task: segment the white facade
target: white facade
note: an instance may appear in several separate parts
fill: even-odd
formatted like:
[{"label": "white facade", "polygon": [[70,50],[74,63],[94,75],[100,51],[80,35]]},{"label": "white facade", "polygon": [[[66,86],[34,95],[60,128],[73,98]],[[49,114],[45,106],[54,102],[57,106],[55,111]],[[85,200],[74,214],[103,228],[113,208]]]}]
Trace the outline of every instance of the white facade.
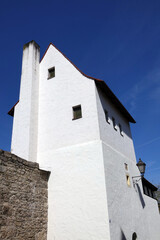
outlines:
[{"label": "white facade", "polygon": [[[71,240],[113,240],[132,239],[133,232],[136,232],[138,239],[144,240],[151,239],[156,240],[160,239],[160,218],[156,201],[144,195],[141,183],[134,187],[132,181],[132,176],[139,175],[137,167],[128,118],[124,108],[121,112],[117,104],[114,104],[111,98],[106,95],[96,84],[96,80],[89,77],[82,73],[61,53],[51,43],[49,46],[41,62],[39,64],[39,46],[33,41],[25,45],[24,49],[21,81],[20,100],[14,109],[14,119],[11,152],[21,157],[31,161],[37,161],[42,169],[51,171],[48,189],[48,240],[62,240],[66,239]],[[82,117],[73,121],[73,107],[81,104],[82,113]],[[55,67],[55,77],[48,79],[48,69]],[[109,123],[105,120],[105,109],[108,113]],[[116,124],[116,130],[113,128],[112,117],[114,117]],[[126,182],[126,174],[129,178],[131,183],[129,187]],[[123,134],[120,133],[119,124],[121,125]],[[128,170],[125,169],[124,163],[128,164]]]}]

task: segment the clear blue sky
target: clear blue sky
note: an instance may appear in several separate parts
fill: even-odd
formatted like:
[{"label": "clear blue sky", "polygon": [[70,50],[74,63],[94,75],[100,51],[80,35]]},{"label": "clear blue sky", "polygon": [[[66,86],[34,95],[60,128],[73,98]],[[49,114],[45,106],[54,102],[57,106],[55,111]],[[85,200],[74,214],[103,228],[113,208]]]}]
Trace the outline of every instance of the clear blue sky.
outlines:
[{"label": "clear blue sky", "polygon": [[124,0],[109,0],[53,1],[33,1],[22,1],[17,0],[13,1],[6,0],[1,2],[0,9],[0,71],[1,75],[0,100],[0,148],[6,150],[10,150],[11,135],[12,127],[12,118],[7,115],[8,110],[15,104],[19,97],[19,88],[21,71],[22,49],[24,44],[34,39],[41,46],[41,57],[50,42],[54,43],[59,49],[85,73],[91,76],[99,78],[105,81],[135,119],[137,123],[131,126],[137,160],[140,156],[146,163],[147,167],[145,176],[155,184],[160,183],[160,1],[136,0],[132,1]]}]

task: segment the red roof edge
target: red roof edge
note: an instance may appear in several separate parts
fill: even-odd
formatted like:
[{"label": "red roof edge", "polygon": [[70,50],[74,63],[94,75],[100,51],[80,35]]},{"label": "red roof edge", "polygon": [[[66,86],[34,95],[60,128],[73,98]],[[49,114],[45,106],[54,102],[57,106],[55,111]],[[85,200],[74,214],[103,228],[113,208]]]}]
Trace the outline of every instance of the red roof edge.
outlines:
[{"label": "red roof edge", "polygon": [[104,80],[94,78],[94,77],[89,76],[82,72],[69,58],[64,54],[52,43],[50,43],[47,48],[45,52],[40,61],[41,62],[46,54],[48,50],[51,45],[61,53],[74,67],[83,75],[88,78],[95,80],[103,81]]},{"label": "red roof edge", "polygon": [[13,117],[14,115],[14,107],[18,104],[19,100],[18,100],[14,106],[8,111],[8,114]]},{"label": "red roof edge", "polygon": [[[51,44],[52,45],[54,44],[50,43],[47,48],[40,61],[41,62],[46,54]],[[54,47],[58,50],[55,46]]]}]

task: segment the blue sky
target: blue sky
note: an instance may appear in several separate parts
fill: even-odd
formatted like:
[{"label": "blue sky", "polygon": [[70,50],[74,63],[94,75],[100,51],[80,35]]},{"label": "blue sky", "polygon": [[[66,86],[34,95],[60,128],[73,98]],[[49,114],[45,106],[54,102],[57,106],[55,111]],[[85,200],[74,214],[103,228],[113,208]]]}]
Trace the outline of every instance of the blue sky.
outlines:
[{"label": "blue sky", "polygon": [[0,148],[6,150],[10,150],[11,135],[12,127],[12,118],[7,115],[8,110],[15,104],[19,97],[19,88],[21,71],[22,49],[24,44],[34,39],[41,46],[41,57],[50,42],[54,43],[78,68],[88,75],[102,79],[105,81],[135,119],[137,123],[131,125],[132,132],[137,160],[140,156],[147,165],[146,174],[146,178],[156,184],[160,183],[160,13],[160,1],[152,1],[104,0],[58,1],[33,1],[22,1],[17,0],[13,1],[6,0],[0,3],[0,28],[1,32],[0,43],[0,58],[1,62],[0,67],[1,78],[0,97]]}]

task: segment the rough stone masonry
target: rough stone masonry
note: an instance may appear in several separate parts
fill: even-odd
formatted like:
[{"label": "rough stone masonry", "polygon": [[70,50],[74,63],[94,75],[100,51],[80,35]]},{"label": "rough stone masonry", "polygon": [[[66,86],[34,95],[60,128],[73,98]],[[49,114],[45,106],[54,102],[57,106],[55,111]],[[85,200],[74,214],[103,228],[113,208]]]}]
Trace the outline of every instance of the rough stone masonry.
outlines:
[{"label": "rough stone masonry", "polygon": [[48,194],[48,184],[49,172],[45,171],[39,169],[39,165],[35,163],[24,160],[6,151],[0,150],[0,240],[8,239],[11,240],[47,240],[47,228]]}]

